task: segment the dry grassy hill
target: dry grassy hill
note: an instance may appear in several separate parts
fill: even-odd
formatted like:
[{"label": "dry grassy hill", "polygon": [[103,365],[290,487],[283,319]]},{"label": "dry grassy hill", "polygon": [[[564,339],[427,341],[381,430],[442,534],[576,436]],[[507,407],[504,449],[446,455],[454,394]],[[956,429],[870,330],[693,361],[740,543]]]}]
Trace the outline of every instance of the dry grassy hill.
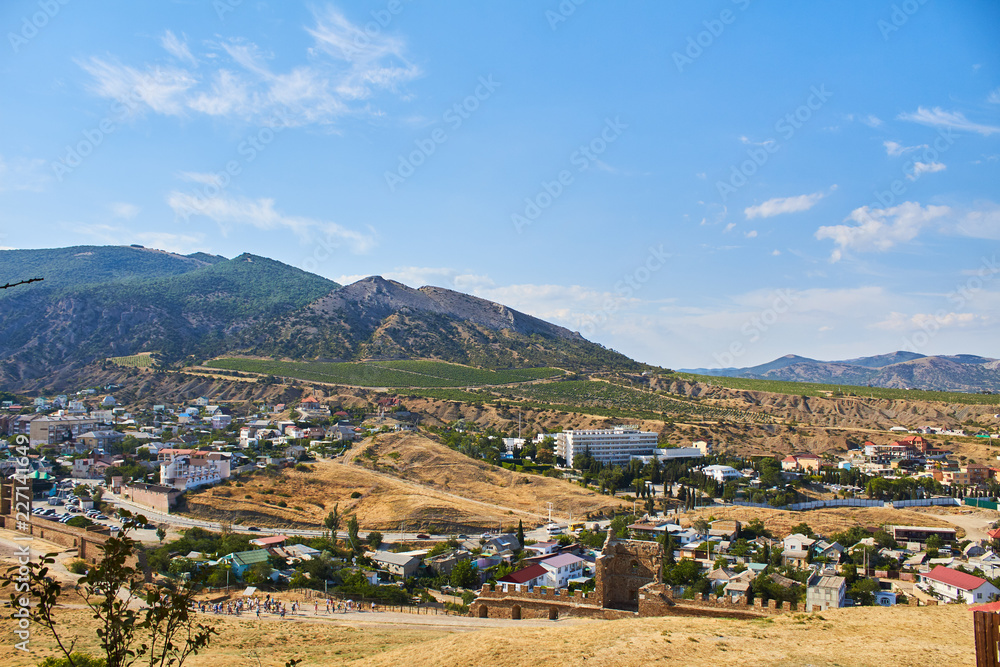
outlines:
[{"label": "dry grassy hill", "polygon": [[[294,618],[282,620],[206,616],[219,632],[209,649],[184,663],[193,667],[245,664],[279,666],[292,657],[304,658],[304,667],[340,665],[434,667],[491,665],[495,667],[597,665],[603,667],[672,664],[716,667],[721,664],[862,666],[867,665],[975,665],[972,615],[964,605],[932,607],[862,608],[832,610],[815,615],[791,614],[760,620],[664,618],[594,621],[567,619],[556,621],[510,621],[381,613],[352,614],[318,622],[302,622]],[[51,639],[39,631],[32,639],[33,657],[12,650],[2,663],[11,667],[30,667],[54,649]],[[71,628],[82,637],[77,649],[95,651],[93,620],[83,611],[63,612],[64,628]]]},{"label": "dry grassy hill", "polygon": [[572,483],[534,475],[510,472],[462,455],[425,436],[414,434],[383,434],[360,442],[340,459],[310,464],[311,472],[287,469],[273,477],[257,474],[242,486],[227,484],[188,495],[189,512],[202,518],[255,522],[265,526],[288,527],[317,527],[337,502],[343,514],[355,514],[363,529],[396,530],[402,521],[409,529],[434,527],[450,531],[490,527],[522,520],[527,527],[543,523],[548,502],[562,516],[609,513],[620,504],[615,499],[588,491]]}]

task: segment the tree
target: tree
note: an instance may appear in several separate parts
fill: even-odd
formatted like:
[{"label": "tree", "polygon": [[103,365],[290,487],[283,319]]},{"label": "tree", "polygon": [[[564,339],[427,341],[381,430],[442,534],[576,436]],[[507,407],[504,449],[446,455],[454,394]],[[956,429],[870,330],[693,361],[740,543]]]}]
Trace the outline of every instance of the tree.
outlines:
[{"label": "tree", "polygon": [[246,573],[244,577],[247,582],[253,584],[259,584],[270,580],[274,570],[268,562],[264,561],[253,564]]},{"label": "tree", "polygon": [[791,534],[800,534],[804,535],[809,538],[815,537],[814,533],[807,523],[801,522],[791,528]]},{"label": "tree", "polygon": [[[126,521],[120,534],[105,541],[101,548],[104,557],[77,582],[84,601],[97,623],[97,636],[108,667],[126,667],[141,661],[152,666],[181,666],[189,656],[205,648],[217,632],[210,626],[198,623],[191,609],[196,587],[190,583],[144,584],[142,572],[133,564],[140,544],[129,536],[133,523]],[[30,619],[50,632],[69,667],[81,667],[90,664],[73,652],[78,638],[70,637],[55,615],[63,585],[48,576],[49,566],[54,563],[56,554],[47,554],[38,561],[10,567],[0,579],[3,587],[13,585],[16,592],[10,594],[12,608],[21,609],[19,601],[27,593],[38,603],[29,609]],[[134,520],[145,524],[145,517],[139,516]],[[123,518],[132,518],[130,513],[122,511]]]},{"label": "tree", "polygon": [[367,542],[374,550],[378,550],[382,543],[384,538],[382,533],[378,531],[370,531],[367,537]]},{"label": "tree", "polygon": [[157,527],[155,534],[161,544],[166,536],[166,531],[162,525]]},{"label": "tree", "polygon": [[360,548],[359,535],[359,525],[355,515],[351,515],[347,523],[347,530],[349,543],[354,551],[358,551]]},{"label": "tree", "polygon": [[470,560],[461,560],[455,564],[451,572],[451,582],[453,586],[463,588],[474,588],[478,582],[478,574],[476,569],[472,564]]},{"label": "tree", "polygon": [[703,517],[700,517],[694,521],[692,525],[699,534],[704,534],[708,532],[710,526],[707,520]]},{"label": "tree", "polygon": [[331,541],[335,546],[337,539],[337,534],[339,530],[342,518],[339,512],[339,503],[337,503],[333,509],[324,520],[324,524],[330,532],[330,537]]},{"label": "tree", "polygon": [[865,606],[870,606],[874,604],[874,593],[880,590],[880,586],[875,580],[868,578],[862,578],[850,587],[850,594],[856,605]]},{"label": "tree", "polygon": [[519,519],[517,533],[516,535],[518,543],[523,550],[525,540],[524,529],[522,520]]}]

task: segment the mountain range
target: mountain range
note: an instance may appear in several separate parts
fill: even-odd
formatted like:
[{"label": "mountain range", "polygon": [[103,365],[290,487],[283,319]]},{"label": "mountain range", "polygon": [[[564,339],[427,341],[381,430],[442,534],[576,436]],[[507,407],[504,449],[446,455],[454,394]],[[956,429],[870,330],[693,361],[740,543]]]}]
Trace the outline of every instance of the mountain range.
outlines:
[{"label": "mountain range", "polygon": [[44,281],[0,291],[0,386],[13,389],[44,377],[70,377],[88,363],[110,357],[154,352],[162,365],[175,367],[223,354],[302,359],[343,360],[402,358],[439,359],[489,368],[553,365],[574,370],[638,369],[645,366],[583,338],[580,334],[490,301],[437,287],[412,288],[374,275],[346,286],[265,257],[244,254],[232,259],[204,253],[182,255],[136,246],[82,246],[56,249],[0,251],[0,279],[5,282],[41,277]]},{"label": "mountain range", "polygon": [[907,351],[898,351],[888,354],[837,361],[821,361],[795,355],[787,355],[765,364],[747,368],[695,369],[683,369],[684,372],[706,375],[801,382],[961,392],[1000,391],[1000,360],[972,355],[929,356]]}]

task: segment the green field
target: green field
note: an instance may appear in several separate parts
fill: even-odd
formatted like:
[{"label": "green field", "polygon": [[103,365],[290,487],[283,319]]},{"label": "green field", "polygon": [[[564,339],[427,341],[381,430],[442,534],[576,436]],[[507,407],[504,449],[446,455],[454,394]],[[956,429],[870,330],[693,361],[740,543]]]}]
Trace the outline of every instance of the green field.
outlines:
[{"label": "green field", "polygon": [[1000,405],[1000,394],[985,394],[897,389],[830,384],[804,383],[785,381],[724,377],[677,373],[677,377],[686,380],[735,389],[807,396],[828,397],[842,397],[847,396],[895,400],[919,400],[981,405]]},{"label": "green field", "polygon": [[124,367],[150,367],[155,366],[156,362],[150,353],[108,358],[107,360]]},{"label": "green field", "polygon": [[266,360],[225,358],[205,362],[207,367],[292,378],[302,380],[367,387],[458,387],[509,384],[553,377],[562,374],[560,370],[552,368],[537,368],[494,370],[481,369],[444,362],[407,360],[370,362],[291,362]]}]

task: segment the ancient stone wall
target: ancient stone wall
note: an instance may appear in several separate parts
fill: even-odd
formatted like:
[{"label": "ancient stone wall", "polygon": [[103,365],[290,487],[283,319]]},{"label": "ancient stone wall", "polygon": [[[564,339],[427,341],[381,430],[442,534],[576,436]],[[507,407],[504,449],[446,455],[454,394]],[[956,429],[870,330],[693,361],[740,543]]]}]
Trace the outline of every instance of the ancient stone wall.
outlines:
[{"label": "ancient stone wall", "polygon": [[603,607],[637,611],[639,606],[639,589],[649,583],[662,583],[662,545],[655,542],[627,540],[618,540],[609,534],[601,555],[597,558],[595,575],[596,585],[595,592]]}]

